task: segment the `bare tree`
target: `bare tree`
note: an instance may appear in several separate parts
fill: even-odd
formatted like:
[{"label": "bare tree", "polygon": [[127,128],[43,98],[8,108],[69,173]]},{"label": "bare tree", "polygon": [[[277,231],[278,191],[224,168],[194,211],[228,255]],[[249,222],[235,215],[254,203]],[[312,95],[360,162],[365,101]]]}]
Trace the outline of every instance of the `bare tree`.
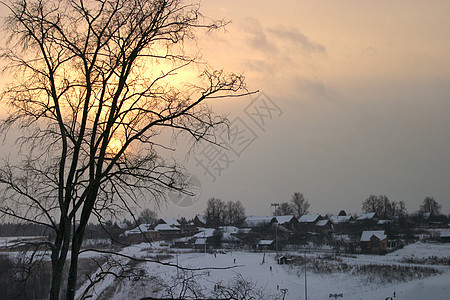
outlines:
[{"label": "bare tree", "polygon": [[217,227],[223,225],[225,221],[225,207],[226,205],[224,201],[220,199],[214,197],[209,199],[208,198],[206,210],[205,211],[206,223],[208,226]]},{"label": "bare tree", "polygon": [[154,299],[220,299],[227,300],[238,299],[242,300],[249,299],[281,299],[281,295],[274,295],[267,292],[264,287],[260,286],[239,274],[236,275],[227,282],[221,281],[214,283],[214,288],[211,290],[199,282],[205,282],[201,280],[207,273],[197,273],[190,271],[183,271],[179,276],[168,278],[164,278],[156,276],[150,280],[154,283],[161,289],[159,298],[153,298],[149,297],[145,298],[141,300]]},{"label": "bare tree", "polygon": [[245,208],[241,202],[239,201],[228,201],[226,204],[225,211],[225,215],[226,223],[230,225],[241,225],[244,221],[246,217],[245,212]]},{"label": "bare tree", "polygon": [[284,203],[280,203],[280,204],[277,208],[274,213],[275,216],[281,216],[290,215],[294,214],[294,210],[293,206],[290,203],[286,202],[282,202]]},{"label": "bare tree", "polygon": [[291,201],[292,207],[293,207],[294,215],[298,218],[305,214],[307,214],[310,206],[309,202],[305,199],[303,194],[298,192],[297,192],[293,194]]},{"label": "bare tree", "polygon": [[397,201],[390,201],[387,196],[383,195],[377,196],[371,195],[363,202],[362,207],[363,212],[368,213],[373,212],[377,214],[381,218],[395,218],[406,214],[406,209],[405,205],[403,201],[395,202]]},{"label": "bare tree", "polygon": [[[127,210],[132,211],[135,199],[145,196],[158,202],[163,200],[165,188],[186,191],[182,167],[161,157],[159,149],[171,149],[156,138],[168,129],[176,134],[185,133],[195,141],[204,140],[215,143],[214,128],[227,123],[226,118],[215,115],[205,103],[207,99],[247,94],[242,76],[214,70],[201,63],[197,54],[189,55],[183,44],[194,39],[199,30],[214,30],[224,26],[224,22],[209,21],[201,16],[198,5],[185,3],[179,0],[67,0],[55,1],[33,0],[13,0],[2,4],[10,10],[5,25],[9,43],[1,52],[14,83],[5,89],[1,99],[9,107],[8,116],[0,125],[2,135],[19,129],[22,134],[18,141],[22,151],[11,161],[5,160],[0,171],[0,182],[3,193],[1,198],[0,213],[19,220],[47,226],[54,231],[55,238],[47,244],[51,252],[52,273],[50,299],[59,299],[64,286],[66,299],[74,299],[80,249],[88,221],[94,217],[101,223],[108,213],[115,215]],[[184,84],[185,73],[201,70],[199,79]],[[68,276],[62,276],[68,257],[70,261]]]},{"label": "bare tree", "polygon": [[426,197],[420,207],[419,212],[422,213],[430,213],[431,216],[439,215],[441,207],[441,205],[432,197]]},{"label": "bare tree", "polygon": [[150,224],[156,221],[157,217],[157,213],[154,211],[147,208],[146,207],[139,215],[138,222],[142,224]]}]

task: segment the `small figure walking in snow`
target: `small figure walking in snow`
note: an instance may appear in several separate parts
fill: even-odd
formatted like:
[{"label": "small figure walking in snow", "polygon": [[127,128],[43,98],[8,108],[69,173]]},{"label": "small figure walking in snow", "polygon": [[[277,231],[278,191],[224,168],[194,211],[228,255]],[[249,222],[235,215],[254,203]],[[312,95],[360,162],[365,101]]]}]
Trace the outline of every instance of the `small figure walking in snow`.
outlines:
[{"label": "small figure walking in snow", "polygon": [[236,258],[234,258],[234,265],[236,262]]}]

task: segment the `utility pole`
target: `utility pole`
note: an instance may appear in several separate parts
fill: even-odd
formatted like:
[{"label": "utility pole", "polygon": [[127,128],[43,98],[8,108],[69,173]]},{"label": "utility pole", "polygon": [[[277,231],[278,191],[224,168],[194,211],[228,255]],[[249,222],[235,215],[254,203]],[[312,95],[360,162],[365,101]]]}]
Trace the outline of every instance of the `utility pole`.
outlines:
[{"label": "utility pole", "polygon": [[[278,225],[278,221],[276,218],[276,225],[275,229],[276,235],[276,253],[278,256],[278,244],[277,231]],[[275,217],[276,217],[276,213],[277,207],[281,204],[277,203],[271,203],[271,207],[275,207],[274,212]]]},{"label": "utility pole", "polygon": [[305,284],[305,300],[307,300],[307,280],[306,269],[307,265],[306,256],[306,249],[304,254],[305,262],[304,270]]},{"label": "utility pole", "polygon": [[276,252],[278,256],[278,240],[277,235],[278,221],[276,224],[275,230],[276,228],[275,232],[276,230]]},{"label": "utility pole", "polygon": [[277,203],[271,203],[271,207],[275,207],[274,210],[274,214],[276,217],[276,213],[277,207],[281,204]]},{"label": "utility pole", "polygon": [[204,250],[205,256],[207,251],[206,238],[206,228],[204,228]]}]

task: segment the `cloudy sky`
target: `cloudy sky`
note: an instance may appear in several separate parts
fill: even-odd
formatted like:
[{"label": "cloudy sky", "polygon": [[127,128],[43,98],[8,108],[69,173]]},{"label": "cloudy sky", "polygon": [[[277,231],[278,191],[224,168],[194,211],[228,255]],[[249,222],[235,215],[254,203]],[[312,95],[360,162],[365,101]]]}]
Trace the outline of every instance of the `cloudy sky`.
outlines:
[{"label": "cloudy sky", "polygon": [[[310,211],[316,213],[338,213],[340,209],[360,214],[362,202],[371,194],[385,194],[393,201],[404,201],[409,212],[416,211],[425,196],[432,196],[441,204],[445,213],[450,213],[450,32],[450,1],[203,1],[203,10],[206,16],[231,20],[226,32],[219,32],[200,39],[199,44],[205,58],[215,67],[245,73],[250,90],[260,90],[263,94],[214,105],[219,112],[228,113],[236,126],[250,133],[229,151],[213,161],[211,151],[198,151],[189,161],[189,168],[202,183],[202,195],[191,208],[178,208],[174,205],[168,205],[168,212],[175,216],[203,211],[208,198],[217,197],[223,200],[242,200],[249,215],[270,214],[270,203],[289,201],[294,192],[302,192],[311,204]],[[251,118],[256,106],[265,117],[263,127],[257,115]]]},{"label": "cloudy sky", "polygon": [[217,197],[223,200],[242,201],[248,215],[266,215],[271,213],[270,203],[289,201],[294,192],[302,192],[311,204],[311,213],[338,213],[342,208],[349,213],[361,213],[361,202],[371,194],[384,194],[394,201],[404,201],[409,212],[416,211],[425,196],[432,196],[441,204],[444,213],[450,213],[450,20],[450,1],[310,1],[264,0],[228,1],[202,0],[202,11],[207,17],[232,21],[225,30],[201,36],[197,42],[204,59],[216,68],[245,74],[249,89],[261,92],[250,97],[210,103],[218,113],[228,114],[236,134],[230,136],[228,151],[200,147],[184,161],[200,189],[199,197],[180,203],[176,197],[162,208],[161,215],[190,217],[203,212],[208,198]]}]

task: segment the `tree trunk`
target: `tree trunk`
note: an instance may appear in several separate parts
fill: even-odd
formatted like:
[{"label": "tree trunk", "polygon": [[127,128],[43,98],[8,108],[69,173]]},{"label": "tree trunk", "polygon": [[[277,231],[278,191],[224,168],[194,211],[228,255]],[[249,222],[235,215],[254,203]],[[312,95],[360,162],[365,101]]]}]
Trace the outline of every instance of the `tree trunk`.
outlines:
[{"label": "tree trunk", "polygon": [[68,300],[72,300],[75,298],[76,286],[77,282],[78,260],[79,252],[81,247],[82,235],[74,233],[74,238],[73,236],[72,244],[71,261],[69,271],[67,284],[66,299]]},{"label": "tree trunk", "polygon": [[50,300],[59,300],[60,291],[62,283],[62,279],[64,266],[64,262],[62,262],[58,259],[55,260],[54,261],[52,257],[52,276],[50,292]]},{"label": "tree trunk", "polygon": [[74,231],[72,240],[71,255],[71,260],[68,277],[66,296],[66,300],[74,300],[76,291],[77,278],[78,268],[78,262],[79,254],[81,247],[86,227],[92,211],[95,202],[98,189],[97,185],[93,185],[95,186],[93,190],[87,198],[80,218],[80,222],[78,227]]},{"label": "tree trunk", "polygon": [[50,292],[50,300],[59,300],[61,293],[61,289],[64,276],[64,268],[70,243],[70,234],[71,230],[70,221],[66,218],[61,218],[60,223],[61,224],[57,233],[52,251],[51,259],[52,265],[52,276]]}]

